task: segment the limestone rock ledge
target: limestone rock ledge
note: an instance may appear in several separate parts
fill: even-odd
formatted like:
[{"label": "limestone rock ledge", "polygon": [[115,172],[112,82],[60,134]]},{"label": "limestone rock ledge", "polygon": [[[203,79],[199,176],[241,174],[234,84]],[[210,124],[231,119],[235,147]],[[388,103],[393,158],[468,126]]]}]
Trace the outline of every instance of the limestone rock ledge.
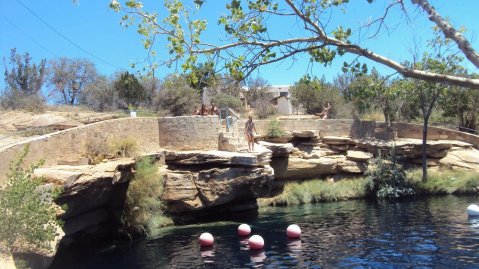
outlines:
[{"label": "limestone rock ledge", "polygon": [[240,167],[214,168],[198,172],[184,171],[168,171],[165,181],[165,187],[162,199],[166,204],[168,213],[176,214],[186,212],[198,211],[226,204],[236,200],[247,199],[255,199],[261,197],[267,197],[274,178],[273,169],[268,167]]},{"label": "limestone rock ledge", "polygon": [[69,237],[82,236],[83,233],[94,234],[103,225],[109,226],[113,225],[117,225],[119,220],[118,216],[121,212],[128,184],[133,174],[133,168],[136,161],[132,158],[123,158],[119,159],[106,161],[96,165],[85,165],[77,166],[61,165],[50,167],[39,168],[34,171],[34,176],[39,177],[43,177],[48,184],[44,186],[54,185],[63,187],[63,192],[57,200],[58,204],[67,206],[67,210],[59,216],[64,222],[64,226],[65,238]]},{"label": "limestone rock ledge", "polygon": [[196,219],[196,217],[205,216],[221,217],[221,214],[256,209],[256,198],[271,196],[270,192],[274,179],[274,171],[269,165],[271,158],[272,152],[258,144],[253,153],[217,151],[187,151],[179,152],[169,151],[165,153],[165,162],[167,167],[162,198],[166,206],[166,211],[172,216],[175,223],[183,223]]}]

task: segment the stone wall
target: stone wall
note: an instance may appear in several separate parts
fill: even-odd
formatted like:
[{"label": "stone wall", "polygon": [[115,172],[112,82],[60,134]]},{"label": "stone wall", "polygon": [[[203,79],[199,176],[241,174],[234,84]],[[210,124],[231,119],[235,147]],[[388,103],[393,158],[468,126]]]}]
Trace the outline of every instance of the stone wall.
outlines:
[{"label": "stone wall", "polygon": [[154,118],[122,118],[94,123],[87,125],[65,130],[25,140],[15,144],[0,149],[0,179],[5,176],[11,161],[21,152],[25,145],[29,144],[29,152],[24,162],[28,164],[42,159],[45,160],[45,165],[55,165],[60,160],[66,160],[66,161],[78,159],[86,153],[85,146],[87,141],[96,140],[101,140],[110,141],[114,139],[132,137],[138,142],[139,150],[144,151],[154,151],[159,149],[159,143],[158,120]]},{"label": "stone wall", "polygon": [[[280,125],[282,126],[284,131],[299,131],[314,130],[318,130],[320,136],[351,136],[351,132],[353,124],[353,121],[348,119],[340,120],[322,120],[317,117],[305,116],[300,118],[280,118],[279,121]],[[256,129],[260,135],[264,135],[267,133],[270,120],[256,120]]]},{"label": "stone wall", "polygon": [[136,139],[140,152],[153,152],[158,151],[162,148],[189,149],[218,149],[218,135],[219,121],[217,117],[213,116],[202,117],[198,116],[187,116],[183,117],[149,118],[126,118],[103,121],[24,140],[20,142],[0,148],[0,184],[7,173],[10,162],[21,152],[25,145],[29,144],[29,153],[24,161],[27,165],[42,159],[45,160],[45,165],[55,165],[60,161],[75,161],[85,155],[86,141],[99,140],[109,142],[114,139],[129,138]]},{"label": "stone wall", "polygon": [[219,118],[216,116],[182,116],[178,117],[166,117],[158,119],[159,140],[159,144],[162,148],[178,150],[207,149],[216,149],[218,148]]},{"label": "stone wall", "polygon": [[[428,140],[456,140],[471,143],[475,148],[479,148],[479,136],[468,133],[461,132],[449,129],[442,128],[438,127],[433,127],[429,126],[428,129]],[[411,138],[422,139],[422,125],[412,124],[400,123],[397,128],[398,132],[398,137],[403,138]]]}]

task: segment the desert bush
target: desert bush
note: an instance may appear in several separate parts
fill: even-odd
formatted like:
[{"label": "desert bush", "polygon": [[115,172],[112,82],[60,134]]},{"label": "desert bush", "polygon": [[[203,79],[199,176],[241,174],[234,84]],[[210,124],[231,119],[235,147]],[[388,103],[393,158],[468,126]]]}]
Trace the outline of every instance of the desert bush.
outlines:
[{"label": "desert bush", "polygon": [[271,103],[269,100],[265,99],[260,99],[255,102],[255,112],[256,114],[259,119],[265,119],[276,114],[277,110]]},{"label": "desert bush", "polygon": [[407,179],[405,170],[397,161],[393,152],[390,158],[386,159],[379,154],[377,158],[374,161],[375,167],[368,170],[366,174],[368,179],[366,186],[367,193],[371,196],[374,196],[379,199],[394,199],[406,196],[410,196],[415,194],[412,184]]},{"label": "desert bush", "polygon": [[110,150],[110,154],[114,156],[115,157],[133,157],[137,154],[138,150],[138,145],[135,139],[131,137],[128,137],[124,138],[118,138],[112,139],[109,146]]},{"label": "desert bush", "polygon": [[270,120],[268,125],[267,136],[270,138],[276,138],[281,137],[285,135],[285,132],[278,120],[274,119],[273,119],[271,120]]},{"label": "desert bush", "polygon": [[173,116],[190,115],[193,109],[193,108],[197,107],[200,101],[200,97],[198,92],[189,86],[185,79],[180,77],[170,76],[166,80],[162,85],[162,87],[154,102],[159,104],[158,108],[160,109],[169,110],[169,115]]},{"label": "desert bush", "polygon": [[86,140],[84,147],[85,149],[85,155],[88,159],[90,164],[96,164],[100,163],[103,159],[108,158],[110,155],[110,149],[106,139],[102,138],[95,137],[91,137]]},{"label": "desert bush", "polygon": [[142,158],[137,161],[135,177],[131,180],[127,193],[126,204],[122,218],[123,226],[128,232],[136,234],[150,234],[157,228],[168,225],[172,223],[171,219],[164,215],[164,207],[160,198],[163,192],[163,181],[164,175],[158,171],[158,167],[151,158]]},{"label": "desert bush", "polygon": [[87,139],[85,143],[85,155],[89,160],[89,164],[96,164],[100,163],[103,159],[114,158],[131,157],[135,157],[138,152],[138,145],[135,139],[131,137],[113,138],[108,142],[106,138],[92,136]]},{"label": "desert bush", "polygon": [[41,179],[32,178],[33,171],[39,164],[23,169],[23,161],[28,151],[27,146],[20,155],[10,164],[10,168],[5,186],[0,191],[0,250],[10,252],[14,251],[17,247],[26,243],[38,248],[43,249],[50,250],[49,242],[55,238],[57,226],[60,224],[56,217],[55,208],[51,201],[60,193],[54,189],[40,188]]}]

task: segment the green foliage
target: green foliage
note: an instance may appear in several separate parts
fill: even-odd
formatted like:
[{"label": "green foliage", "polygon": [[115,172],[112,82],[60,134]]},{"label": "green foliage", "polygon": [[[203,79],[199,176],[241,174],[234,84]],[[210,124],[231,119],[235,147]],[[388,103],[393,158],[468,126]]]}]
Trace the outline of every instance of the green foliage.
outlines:
[{"label": "green foliage", "polygon": [[272,198],[260,199],[259,202],[260,206],[270,205],[275,206],[296,205],[300,204],[324,202],[330,202],[344,200],[355,199],[365,197],[366,193],[365,190],[366,180],[360,178],[356,179],[347,179],[334,182],[318,179],[311,180],[300,182],[287,182],[281,195]]},{"label": "green foliage", "polygon": [[267,136],[270,138],[276,138],[281,137],[285,135],[285,132],[279,121],[277,119],[273,119],[271,120],[270,120],[268,125]]},{"label": "green foliage", "polygon": [[200,99],[198,92],[189,86],[184,78],[173,76],[169,76],[163,84],[158,97],[160,106],[162,108],[169,111],[169,114],[173,116],[189,115],[193,109],[198,106]]},{"label": "green foliage", "polygon": [[374,196],[378,199],[396,199],[401,197],[414,195],[415,192],[410,183],[406,179],[406,174],[404,168],[396,162],[394,152],[391,159],[383,159],[380,154],[374,161],[375,167],[368,170],[366,174],[368,178],[366,186],[367,192],[369,195]]},{"label": "green foliage", "polygon": [[120,106],[124,109],[128,109],[128,107],[132,106],[136,108],[143,104],[147,103],[151,100],[151,96],[148,95],[146,90],[136,77],[128,72],[126,72],[121,74],[119,78],[114,82],[114,87],[118,94],[118,97],[120,102]]},{"label": "green foliage", "polygon": [[216,95],[214,95],[211,99],[211,101],[215,103],[219,108],[224,108],[228,107],[240,113],[244,112],[244,107],[242,101],[238,98],[224,93],[220,93]]},{"label": "green foliage", "polygon": [[57,226],[59,223],[56,218],[55,208],[52,202],[58,192],[44,188],[40,188],[41,184],[41,180],[32,177],[33,171],[37,166],[32,166],[28,168],[23,168],[23,161],[28,151],[27,146],[19,157],[10,164],[10,169],[7,178],[6,184],[0,191],[0,228],[0,250],[2,249],[10,252],[21,244],[28,243],[38,248],[50,250],[49,242],[55,238]]},{"label": "green foliage", "polygon": [[44,84],[47,72],[45,59],[41,60],[39,65],[32,63],[32,59],[27,52],[23,56],[16,53],[16,49],[12,49],[9,61],[9,66],[5,65],[5,76],[6,88],[0,97],[0,106],[5,109],[25,109],[29,111],[43,111],[44,107],[44,99],[41,94],[41,90]]},{"label": "green foliage", "polygon": [[293,106],[297,108],[301,106],[305,109],[307,114],[312,114],[321,112],[322,108],[322,104],[326,101],[322,99],[321,90],[322,92],[321,82],[316,77],[312,79],[308,76],[304,76],[290,88],[291,98],[291,102]]},{"label": "green foliage", "polygon": [[172,224],[171,219],[164,215],[164,207],[160,198],[163,192],[163,181],[164,175],[158,170],[158,166],[149,158],[142,158],[137,161],[135,177],[130,183],[127,193],[126,205],[123,214],[122,219],[124,227],[131,233],[148,234],[152,233],[155,229]]}]

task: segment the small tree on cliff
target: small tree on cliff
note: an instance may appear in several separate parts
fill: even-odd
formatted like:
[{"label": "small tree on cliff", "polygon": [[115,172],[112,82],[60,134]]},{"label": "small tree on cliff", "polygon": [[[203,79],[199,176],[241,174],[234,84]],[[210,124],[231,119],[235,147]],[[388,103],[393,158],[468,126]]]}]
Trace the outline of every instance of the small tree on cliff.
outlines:
[{"label": "small tree on cliff", "polygon": [[11,163],[10,169],[5,187],[0,190],[0,228],[0,250],[4,252],[13,252],[18,245],[26,242],[36,247],[43,249],[48,249],[50,241],[54,239],[56,230],[58,223],[53,205],[46,197],[54,198],[52,191],[40,191],[41,180],[32,178],[32,176],[35,165],[26,169],[22,168],[23,160],[29,149],[25,148],[21,155],[17,159]]}]

